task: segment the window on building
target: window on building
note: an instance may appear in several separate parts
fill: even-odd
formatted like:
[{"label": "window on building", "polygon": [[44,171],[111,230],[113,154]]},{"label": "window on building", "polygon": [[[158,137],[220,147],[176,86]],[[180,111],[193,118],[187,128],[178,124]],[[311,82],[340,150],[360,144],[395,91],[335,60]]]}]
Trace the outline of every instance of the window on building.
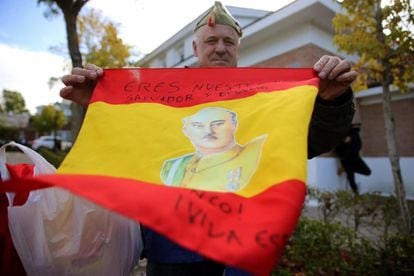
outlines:
[{"label": "window on building", "polygon": [[178,46],[180,47],[177,47],[176,51],[178,60],[178,64],[179,63],[185,60],[184,47],[183,43],[182,45]]}]

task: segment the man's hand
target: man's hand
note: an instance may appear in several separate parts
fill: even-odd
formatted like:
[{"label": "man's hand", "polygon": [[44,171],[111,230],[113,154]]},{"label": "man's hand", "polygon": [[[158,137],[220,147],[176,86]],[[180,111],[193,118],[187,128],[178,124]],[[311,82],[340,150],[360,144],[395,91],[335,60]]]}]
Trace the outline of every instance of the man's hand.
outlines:
[{"label": "man's hand", "polygon": [[313,68],[317,72],[320,79],[319,97],[325,100],[332,100],[338,97],[344,93],[349,87],[352,82],[356,79],[357,75],[356,71],[351,70],[351,63],[346,60],[342,60],[338,57],[334,56],[330,56],[324,55],[315,64]]},{"label": "man's hand", "polygon": [[103,75],[103,70],[100,68],[92,64],[86,64],[85,68],[81,68],[77,67],[73,68],[70,75],[66,75],[62,77],[62,81],[66,86],[60,90],[60,96],[66,99],[71,100],[85,107],[87,107],[88,104],[98,79]]}]

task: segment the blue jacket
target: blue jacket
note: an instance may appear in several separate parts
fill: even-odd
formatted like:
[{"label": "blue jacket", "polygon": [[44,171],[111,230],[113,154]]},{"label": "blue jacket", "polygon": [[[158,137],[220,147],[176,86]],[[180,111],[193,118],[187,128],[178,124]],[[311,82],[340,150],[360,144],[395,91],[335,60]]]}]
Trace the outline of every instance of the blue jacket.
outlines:
[{"label": "blue jacket", "polygon": [[[144,249],[143,256],[147,258],[149,262],[159,263],[164,264],[178,264],[200,262],[206,259],[203,256],[188,250],[174,243],[165,237],[147,228],[141,227],[143,228],[144,242]],[[229,267],[225,267],[225,276],[251,276],[252,274],[243,271],[235,268]]]}]

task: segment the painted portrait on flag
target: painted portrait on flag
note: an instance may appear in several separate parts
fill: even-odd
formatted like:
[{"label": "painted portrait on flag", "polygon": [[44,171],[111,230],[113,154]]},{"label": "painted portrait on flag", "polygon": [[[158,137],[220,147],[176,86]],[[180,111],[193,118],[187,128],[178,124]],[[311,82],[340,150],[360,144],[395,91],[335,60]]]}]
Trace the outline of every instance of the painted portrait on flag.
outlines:
[{"label": "painted portrait on flag", "polygon": [[164,184],[171,186],[183,187],[195,189],[217,191],[229,191],[234,192],[242,189],[246,186],[257,169],[261,154],[263,144],[267,136],[266,134],[255,138],[243,145],[237,143],[235,135],[238,124],[237,113],[228,109],[217,107],[202,108],[196,113],[183,118],[183,133],[191,142],[195,150],[195,152],[170,159],[165,161],[161,170],[161,179]]}]

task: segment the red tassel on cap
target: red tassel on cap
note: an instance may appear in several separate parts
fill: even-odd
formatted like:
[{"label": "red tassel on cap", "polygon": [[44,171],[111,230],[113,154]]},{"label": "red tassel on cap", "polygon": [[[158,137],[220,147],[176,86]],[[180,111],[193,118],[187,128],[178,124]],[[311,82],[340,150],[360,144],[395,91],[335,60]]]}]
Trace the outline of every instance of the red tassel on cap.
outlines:
[{"label": "red tassel on cap", "polygon": [[210,27],[214,27],[215,23],[215,17],[214,13],[211,13],[208,19],[208,26]]}]

